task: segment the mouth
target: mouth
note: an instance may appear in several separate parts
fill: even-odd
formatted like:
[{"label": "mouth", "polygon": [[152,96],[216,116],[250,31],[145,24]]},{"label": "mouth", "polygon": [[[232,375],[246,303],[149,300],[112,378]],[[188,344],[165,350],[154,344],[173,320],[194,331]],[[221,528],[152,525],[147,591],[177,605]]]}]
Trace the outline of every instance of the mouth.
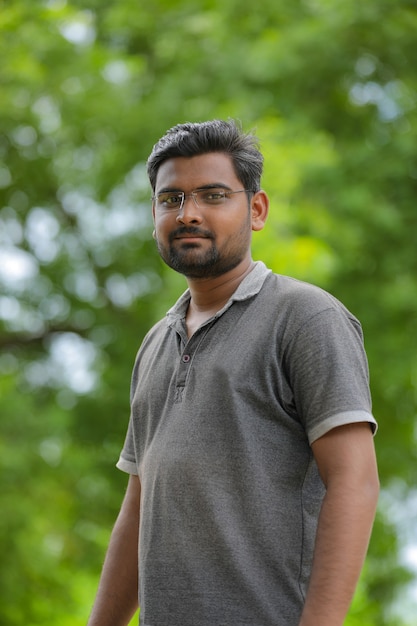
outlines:
[{"label": "mouth", "polygon": [[203,239],[212,239],[212,236],[208,233],[204,233],[200,231],[191,231],[177,230],[170,235],[171,242],[175,240],[182,241],[189,243],[197,242]]},{"label": "mouth", "polygon": [[176,240],[196,241],[197,240],[206,239],[207,237],[200,235],[181,235],[174,238]]}]

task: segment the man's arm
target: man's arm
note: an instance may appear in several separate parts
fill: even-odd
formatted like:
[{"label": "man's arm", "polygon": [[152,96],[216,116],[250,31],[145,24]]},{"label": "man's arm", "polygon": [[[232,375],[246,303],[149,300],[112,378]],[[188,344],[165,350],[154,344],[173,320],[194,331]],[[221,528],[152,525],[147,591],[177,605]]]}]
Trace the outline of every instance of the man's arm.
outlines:
[{"label": "man's arm", "polygon": [[366,554],[376,510],[379,490],[379,482],[372,433],[368,423],[358,423],[335,428],[312,444],[312,449],[323,481],[327,490],[323,503],[319,519],[311,577],[306,599],[299,626],[342,626],[350,605]]},{"label": "man's arm", "polygon": [[138,538],[140,503],[140,482],[138,477],[131,475],[129,479],[127,490],[119,514],[112,532],[92,613],[88,622],[88,626],[126,626],[129,622],[138,606]]}]

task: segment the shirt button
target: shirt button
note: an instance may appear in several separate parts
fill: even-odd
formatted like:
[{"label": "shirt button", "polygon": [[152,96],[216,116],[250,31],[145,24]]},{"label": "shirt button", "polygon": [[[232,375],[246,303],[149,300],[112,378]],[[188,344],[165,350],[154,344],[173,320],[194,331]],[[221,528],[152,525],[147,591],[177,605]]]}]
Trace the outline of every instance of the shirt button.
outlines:
[{"label": "shirt button", "polygon": [[188,363],[191,359],[190,355],[186,354],[187,355],[183,355],[182,360],[184,363]]}]

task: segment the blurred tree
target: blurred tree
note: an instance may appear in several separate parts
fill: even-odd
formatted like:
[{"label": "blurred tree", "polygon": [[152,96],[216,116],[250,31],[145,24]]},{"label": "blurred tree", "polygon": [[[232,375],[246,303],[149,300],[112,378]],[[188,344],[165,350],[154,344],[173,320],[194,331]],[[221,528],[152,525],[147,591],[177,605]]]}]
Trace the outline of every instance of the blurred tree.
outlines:
[{"label": "blurred tree", "polygon": [[[91,603],[110,529],[127,479],[114,469],[127,424],[130,370],[142,336],[184,288],[184,280],[163,268],[152,244],[149,199],[144,163],[154,141],[170,126],[181,121],[233,116],[241,119],[246,129],[257,128],[266,160],[264,186],[271,196],[273,209],[268,229],[255,238],[254,253],[275,270],[320,284],[342,299],[363,321],[371,370],[375,413],[380,423],[377,445],[383,486],[395,502],[405,500],[416,483],[417,279],[415,194],[417,175],[416,47],[417,7],[407,0],[332,1],[324,0],[265,0],[255,5],[245,0],[159,0],[148,5],[132,0],[34,0],[0,2],[0,243],[0,366],[2,511],[0,539],[6,565],[0,574],[0,623],[17,624],[84,624]],[[347,626],[399,626],[402,619],[391,607],[409,577],[399,560],[402,543],[395,527],[395,516],[383,500],[364,574]]]}]

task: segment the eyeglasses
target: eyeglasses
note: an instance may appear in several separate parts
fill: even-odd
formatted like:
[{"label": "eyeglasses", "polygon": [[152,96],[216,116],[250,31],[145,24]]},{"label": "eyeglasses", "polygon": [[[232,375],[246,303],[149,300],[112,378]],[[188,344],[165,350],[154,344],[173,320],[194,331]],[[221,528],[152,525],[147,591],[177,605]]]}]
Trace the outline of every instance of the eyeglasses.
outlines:
[{"label": "eyeglasses", "polygon": [[174,191],[162,192],[153,196],[152,199],[155,203],[157,209],[164,211],[181,210],[187,197],[191,197],[197,207],[202,208],[225,205],[231,195],[245,192],[252,193],[248,190],[243,189],[235,191],[231,191],[220,188],[195,189],[187,194],[182,191]]}]

